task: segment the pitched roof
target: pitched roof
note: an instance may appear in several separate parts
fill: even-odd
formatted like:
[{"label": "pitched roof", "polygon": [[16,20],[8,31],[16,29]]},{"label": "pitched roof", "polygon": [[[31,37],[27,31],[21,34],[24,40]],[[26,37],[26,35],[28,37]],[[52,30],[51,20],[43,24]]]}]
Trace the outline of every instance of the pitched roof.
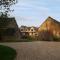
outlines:
[{"label": "pitched roof", "polygon": [[4,18],[6,17],[2,18],[0,16],[0,28],[5,28],[10,27],[17,26],[17,24],[15,18]]},{"label": "pitched roof", "polygon": [[55,30],[60,30],[60,22],[54,19],[49,16],[41,25],[38,30],[40,30],[38,31],[46,29],[47,30],[48,29],[52,30],[57,29]]},{"label": "pitched roof", "polygon": [[60,25],[60,22],[55,19],[53,19],[53,18],[49,16],[41,25],[40,27],[45,23],[48,21],[49,23],[50,21],[56,23]]},{"label": "pitched roof", "polygon": [[55,19],[49,16],[45,21],[48,21],[46,20],[51,21],[52,21],[56,23],[59,23],[60,25],[60,22],[59,22]]}]

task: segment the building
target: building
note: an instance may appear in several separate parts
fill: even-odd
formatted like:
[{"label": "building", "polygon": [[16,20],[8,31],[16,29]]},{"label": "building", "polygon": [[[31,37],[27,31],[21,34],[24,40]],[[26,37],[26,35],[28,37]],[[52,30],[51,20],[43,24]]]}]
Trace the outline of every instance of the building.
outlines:
[{"label": "building", "polygon": [[50,17],[48,17],[42,24],[39,28],[38,30],[39,32],[43,30],[45,31],[46,30],[50,32],[55,36],[60,37],[60,22],[59,22],[56,20]]},{"label": "building", "polygon": [[38,28],[33,26],[32,27],[22,26],[20,27],[20,31],[22,35],[23,36],[29,36],[33,37],[38,36]]},{"label": "building", "polygon": [[6,17],[8,18],[4,17],[0,17],[0,41],[14,41],[12,40],[16,41],[20,40],[21,34],[20,36],[20,31],[16,22],[15,18],[14,17],[12,18],[13,17],[10,18]]},{"label": "building", "polygon": [[30,26],[29,35],[30,36],[38,36],[38,28],[33,26],[31,28]]}]

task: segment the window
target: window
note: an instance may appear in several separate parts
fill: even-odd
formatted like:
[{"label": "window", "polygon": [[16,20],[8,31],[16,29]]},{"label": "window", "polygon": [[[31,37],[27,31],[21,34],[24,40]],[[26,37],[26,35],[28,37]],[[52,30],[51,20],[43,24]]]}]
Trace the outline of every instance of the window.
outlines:
[{"label": "window", "polygon": [[30,30],[33,31],[33,29]]},{"label": "window", "polygon": [[23,31],[23,29],[20,30]]},{"label": "window", "polygon": [[27,32],[27,29],[26,30]]},{"label": "window", "polygon": [[38,34],[35,34],[35,36],[38,36]]}]

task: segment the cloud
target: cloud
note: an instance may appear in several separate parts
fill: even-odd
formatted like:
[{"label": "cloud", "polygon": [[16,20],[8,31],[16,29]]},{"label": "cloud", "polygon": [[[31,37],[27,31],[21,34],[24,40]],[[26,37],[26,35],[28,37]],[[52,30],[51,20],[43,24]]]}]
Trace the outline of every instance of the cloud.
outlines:
[{"label": "cloud", "polygon": [[15,11],[17,14],[15,15],[21,15],[19,14],[24,15],[31,15],[36,16],[34,15],[39,15],[39,13],[42,14],[46,14],[47,13],[49,9],[47,7],[43,6],[39,6],[36,4],[30,4],[26,2],[21,2],[16,6],[15,7]]},{"label": "cloud", "polygon": [[[60,13],[60,0],[19,0],[19,1],[14,7],[15,11],[13,13],[14,17],[15,16],[18,23],[20,25],[24,24],[25,25],[38,25],[42,23],[48,16],[56,17],[58,20],[60,18],[59,15],[60,17],[59,11]],[[13,8],[13,7],[12,6],[12,8]]]}]

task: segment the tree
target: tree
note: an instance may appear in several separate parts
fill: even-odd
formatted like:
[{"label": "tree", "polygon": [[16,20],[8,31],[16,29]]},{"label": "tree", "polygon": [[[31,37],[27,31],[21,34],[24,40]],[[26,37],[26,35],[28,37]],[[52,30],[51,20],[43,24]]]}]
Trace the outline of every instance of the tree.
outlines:
[{"label": "tree", "polygon": [[9,11],[10,12],[15,10],[11,10],[10,7],[18,2],[16,1],[18,0],[0,0],[0,8],[1,16],[3,17],[7,17]]}]

